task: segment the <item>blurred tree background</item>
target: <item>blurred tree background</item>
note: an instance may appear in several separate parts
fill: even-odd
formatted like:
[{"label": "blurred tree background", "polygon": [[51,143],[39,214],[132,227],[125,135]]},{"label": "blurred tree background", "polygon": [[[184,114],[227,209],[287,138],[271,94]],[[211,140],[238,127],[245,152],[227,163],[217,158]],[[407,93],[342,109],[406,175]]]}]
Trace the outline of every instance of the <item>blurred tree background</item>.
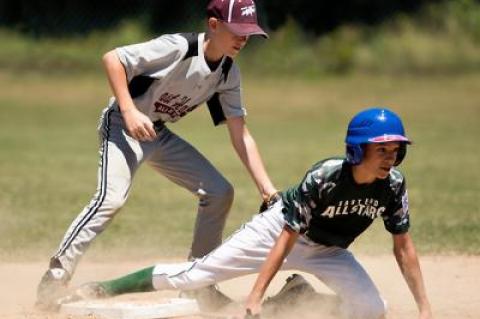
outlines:
[{"label": "blurred tree background", "polygon": [[[12,27],[34,36],[61,36],[86,33],[96,29],[114,28],[125,18],[137,18],[143,20],[152,32],[158,32],[191,24],[203,18],[208,0],[184,1],[148,0],[85,1],[77,0],[53,0],[47,1],[33,0],[0,0],[0,22],[2,26]],[[437,0],[350,0],[328,1],[294,0],[257,0],[262,22],[271,30],[276,30],[286,24],[289,16],[300,25],[305,32],[319,34],[331,31],[345,23],[359,23],[371,25],[379,23],[400,12],[412,13],[420,9],[425,4],[439,1]]]},{"label": "blurred tree background", "polygon": [[[249,49],[240,55],[239,62],[246,73],[311,77],[327,74],[344,74],[353,72],[418,74],[471,72],[480,70],[480,0],[350,0],[328,1],[288,0],[256,0],[261,24],[272,35],[267,44],[255,38],[250,41]],[[203,30],[205,22],[205,10],[208,0],[185,1],[147,0],[85,1],[75,0],[0,0],[0,69],[21,70],[90,71],[99,69],[98,60],[102,53],[120,45],[140,42],[164,33]]]}]

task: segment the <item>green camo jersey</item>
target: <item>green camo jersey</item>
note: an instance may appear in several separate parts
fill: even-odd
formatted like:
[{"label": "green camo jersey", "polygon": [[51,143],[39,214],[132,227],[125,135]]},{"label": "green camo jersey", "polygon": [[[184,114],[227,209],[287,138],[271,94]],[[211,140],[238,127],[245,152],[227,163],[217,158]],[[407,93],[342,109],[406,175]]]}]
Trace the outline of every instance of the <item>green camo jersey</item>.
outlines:
[{"label": "green camo jersey", "polygon": [[376,217],[381,217],[387,230],[393,234],[407,233],[409,226],[408,198],[404,176],[397,170],[393,168],[386,179],[379,179],[370,184],[357,184],[353,178],[351,165],[342,158],[330,158],[317,163],[307,172],[300,184],[285,191],[282,196],[284,204],[283,215],[289,227],[317,243],[329,246],[336,246],[347,248],[354,240],[360,234],[370,226]]}]

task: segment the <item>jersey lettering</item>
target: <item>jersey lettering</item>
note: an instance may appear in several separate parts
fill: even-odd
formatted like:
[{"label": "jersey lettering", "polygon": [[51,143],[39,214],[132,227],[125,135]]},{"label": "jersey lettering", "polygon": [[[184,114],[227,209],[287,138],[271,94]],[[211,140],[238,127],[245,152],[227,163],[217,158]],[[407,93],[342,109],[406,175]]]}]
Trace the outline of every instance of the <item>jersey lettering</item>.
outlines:
[{"label": "jersey lettering", "polygon": [[158,100],[154,104],[155,112],[160,113],[167,114],[173,119],[177,119],[184,116],[191,111],[197,107],[195,106],[189,106],[187,103],[192,100],[187,96],[182,96],[179,94],[172,94],[167,92],[162,94]]},{"label": "jersey lettering", "polygon": [[354,200],[340,201],[335,205],[330,205],[325,209],[321,215],[322,217],[333,218],[336,216],[345,215],[356,214],[360,216],[364,216],[369,218],[374,219],[381,216],[385,212],[386,208],[385,206],[379,206],[378,200],[371,198],[365,199],[358,199]]}]

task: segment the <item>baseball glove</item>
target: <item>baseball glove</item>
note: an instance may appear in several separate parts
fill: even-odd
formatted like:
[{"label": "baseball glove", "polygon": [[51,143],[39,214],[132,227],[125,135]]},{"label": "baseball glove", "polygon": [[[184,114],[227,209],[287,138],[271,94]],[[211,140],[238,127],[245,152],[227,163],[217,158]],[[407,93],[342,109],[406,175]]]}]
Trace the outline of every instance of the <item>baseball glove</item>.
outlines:
[{"label": "baseball glove", "polygon": [[262,202],[259,209],[259,213],[261,213],[265,211],[275,204],[278,201],[282,199],[282,196],[280,191],[279,191],[271,195],[270,196],[270,197]]}]

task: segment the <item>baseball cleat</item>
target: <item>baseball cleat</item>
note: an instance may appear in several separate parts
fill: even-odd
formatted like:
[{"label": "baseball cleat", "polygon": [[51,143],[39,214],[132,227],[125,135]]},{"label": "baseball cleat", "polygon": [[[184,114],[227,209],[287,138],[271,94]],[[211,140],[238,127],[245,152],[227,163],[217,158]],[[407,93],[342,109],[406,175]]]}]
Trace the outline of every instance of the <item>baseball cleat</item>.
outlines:
[{"label": "baseball cleat", "polygon": [[201,309],[211,311],[215,311],[220,309],[233,302],[233,300],[220,291],[216,285],[211,285],[206,287],[188,291],[183,291],[180,293],[180,297],[184,297],[196,299]]},{"label": "baseball cleat", "polygon": [[277,294],[267,299],[264,303],[265,306],[280,306],[289,304],[293,304],[297,302],[306,297],[313,296],[315,295],[315,290],[311,284],[307,282],[305,278],[298,274],[293,274],[287,278],[285,284]]},{"label": "baseball cleat", "polygon": [[59,297],[65,294],[67,290],[67,286],[70,279],[69,274],[62,268],[52,268],[48,269],[42,277],[40,282],[37,288],[37,300],[35,306],[39,309],[45,311],[54,311],[58,310],[59,305],[55,302]]}]

